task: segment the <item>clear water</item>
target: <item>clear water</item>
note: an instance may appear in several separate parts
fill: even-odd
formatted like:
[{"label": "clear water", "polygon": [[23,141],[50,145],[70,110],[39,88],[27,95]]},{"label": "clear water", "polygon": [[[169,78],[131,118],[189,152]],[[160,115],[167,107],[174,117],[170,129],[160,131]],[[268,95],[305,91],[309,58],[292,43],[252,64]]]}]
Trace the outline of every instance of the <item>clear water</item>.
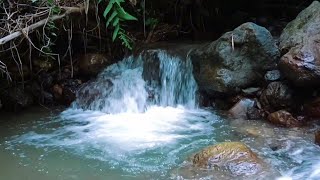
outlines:
[{"label": "clear water", "polygon": [[[157,51],[159,63],[159,83],[145,82],[142,77],[144,59],[140,56],[136,58],[130,57],[117,64],[109,67],[99,75],[98,79],[82,89],[78,94],[78,98],[72,107],[62,112],[58,111],[54,112],[36,109],[17,115],[1,115],[0,134],[0,179],[170,179],[298,179],[308,179],[313,180],[320,179],[320,148],[313,144],[313,132],[318,127],[316,124],[308,128],[298,129],[284,129],[274,127],[263,121],[250,121],[238,119],[231,119],[221,113],[206,109],[198,109],[196,103],[196,84],[192,76],[192,66],[188,60],[170,56],[162,51]],[[241,141],[248,145],[255,152],[271,167],[265,170],[266,176],[234,177],[223,171],[215,170],[210,171],[195,169],[188,162],[188,158],[194,153],[209,145],[226,141]],[[153,90],[153,98],[150,99],[149,89]]]}]

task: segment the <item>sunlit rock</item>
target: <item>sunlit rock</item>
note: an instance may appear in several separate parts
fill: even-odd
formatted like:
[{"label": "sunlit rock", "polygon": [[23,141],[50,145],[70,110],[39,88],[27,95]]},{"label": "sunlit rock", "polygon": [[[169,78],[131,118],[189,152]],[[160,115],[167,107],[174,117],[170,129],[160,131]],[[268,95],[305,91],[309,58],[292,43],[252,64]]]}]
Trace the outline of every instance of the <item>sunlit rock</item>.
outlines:
[{"label": "sunlit rock", "polygon": [[221,38],[211,43],[195,49],[190,54],[193,64],[194,70],[194,74],[200,90],[204,91],[212,95],[219,93],[227,94],[239,91],[241,89],[246,88],[253,84],[262,80],[267,70],[274,69],[279,56],[279,52],[275,42],[269,31],[266,29],[253,23],[245,23],[230,32],[225,33]]},{"label": "sunlit rock", "polygon": [[320,80],[320,14],[320,1],[314,1],[311,5],[300,13],[296,18],[296,19],[289,23],[283,31],[280,38],[280,48],[282,53],[285,54],[281,59],[279,66],[284,76],[297,86],[319,86]]},{"label": "sunlit rock", "polygon": [[258,173],[263,170],[263,161],[249,148],[244,144],[240,142],[226,142],[205,148],[199,152],[195,154],[192,158],[193,165],[197,167],[211,169],[217,167],[224,169],[235,175],[250,175]]}]

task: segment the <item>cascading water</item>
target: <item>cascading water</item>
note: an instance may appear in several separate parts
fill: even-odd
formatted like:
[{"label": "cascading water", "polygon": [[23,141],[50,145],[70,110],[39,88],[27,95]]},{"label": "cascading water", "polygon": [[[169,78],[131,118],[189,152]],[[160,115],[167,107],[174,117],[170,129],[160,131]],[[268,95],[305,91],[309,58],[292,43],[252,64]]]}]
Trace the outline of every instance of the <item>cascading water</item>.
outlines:
[{"label": "cascading water", "polygon": [[[196,95],[197,85],[192,74],[192,64],[189,59],[183,60],[181,58],[168,55],[164,50],[149,50],[152,52],[144,52],[147,53],[153,53],[158,56],[151,60],[160,62],[152,62],[160,65],[154,69],[143,69],[144,60],[142,55],[135,57],[131,56],[116,64],[110,66],[101,73],[95,81],[88,84],[79,91],[77,100],[73,103],[73,108],[78,108],[90,110],[96,110],[108,113],[121,113],[128,112],[139,113],[143,112],[152,105],[159,105],[163,107],[169,106],[174,107],[181,105],[190,108],[196,108]],[[142,78],[143,71],[152,71],[156,70],[158,73],[154,79],[147,82]],[[152,89],[152,92],[147,92],[147,89]]]},{"label": "cascading water", "polygon": [[[27,171],[30,179],[182,179],[186,177],[190,179],[249,179],[245,177],[234,177],[223,171],[203,172],[192,174],[192,170],[184,169],[187,160],[190,155],[209,145],[225,141],[243,141],[268,162],[276,167],[284,175],[283,179],[297,180],[301,179],[316,180],[320,178],[318,165],[320,161],[312,156],[320,152],[320,148],[301,138],[307,135],[298,133],[294,130],[282,129],[268,137],[268,133],[278,130],[262,121],[241,121],[240,125],[233,125],[236,121],[230,121],[210,111],[197,108],[196,98],[197,86],[192,74],[192,64],[188,57],[173,56],[162,50],[148,50],[135,57],[131,56],[115,64],[110,66],[100,73],[96,80],[87,83],[79,90],[76,100],[71,107],[57,116],[41,119],[34,123],[24,124],[17,129],[13,128],[13,135],[7,137],[3,142],[0,138],[0,147],[5,147],[5,152],[0,151],[0,160],[8,163],[9,170],[4,167],[0,168],[1,177],[5,179],[21,179],[21,175]],[[248,136],[246,130],[257,128],[262,132],[262,136]],[[270,148],[269,144],[275,142],[284,142],[277,151]],[[253,179],[270,179],[272,172],[266,177],[249,177]],[[12,168],[14,173],[7,174]],[[17,160],[17,164],[9,164]]]}]

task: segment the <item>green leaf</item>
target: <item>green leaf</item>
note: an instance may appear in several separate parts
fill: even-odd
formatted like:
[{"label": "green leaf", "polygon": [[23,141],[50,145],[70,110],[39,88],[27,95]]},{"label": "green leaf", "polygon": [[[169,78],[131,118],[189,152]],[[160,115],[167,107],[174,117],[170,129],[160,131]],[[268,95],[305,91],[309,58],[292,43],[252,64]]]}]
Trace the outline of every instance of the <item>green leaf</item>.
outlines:
[{"label": "green leaf", "polygon": [[117,11],[113,11],[113,12],[109,18],[108,19],[107,24],[106,22],[106,27],[108,27],[112,20],[113,22],[114,19],[117,15]]},{"label": "green leaf", "polygon": [[124,20],[137,20],[137,18],[131,15],[124,10],[121,6],[117,5],[116,8],[116,9],[118,13],[118,17]]},{"label": "green leaf", "polygon": [[113,33],[112,40],[113,41],[115,41],[116,37],[117,38],[119,30],[120,30],[120,25],[118,24],[115,28]]},{"label": "green leaf", "polygon": [[118,25],[119,23],[119,19],[120,18],[116,17],[113,22],[113,25],[114,27]]},{"label": "green leaf", "polygon": [[106,17],[112,8],[114,3],[115,3],[116,0],[110,0],[108,4],[108,5],[104,11],[103,15],[106,19]]}]

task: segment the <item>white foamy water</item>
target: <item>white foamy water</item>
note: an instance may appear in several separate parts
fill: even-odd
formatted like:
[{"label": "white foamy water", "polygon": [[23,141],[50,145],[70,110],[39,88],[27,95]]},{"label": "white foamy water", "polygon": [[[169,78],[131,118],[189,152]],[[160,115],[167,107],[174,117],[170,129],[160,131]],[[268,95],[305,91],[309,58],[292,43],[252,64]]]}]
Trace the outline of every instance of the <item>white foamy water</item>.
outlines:
[{"label": "white foamy water", "polygon": [[[8,164],[8,170],[4,167],[0,168],[1,175],[6,179],[19,179],[23,177],[31,179],[168,179],[238,179],[223,171],[203,172],[193,174],[187,169],[186,173],[179,170],[190,156],[204,147],[220,142],[229,141],[243,141],[276,169],[270,171],[270,175],[281,173],[279,180],[287,179],[294,180],[320,180],[320,148],[305,140],[300,136],[291,136],[292,131],[284,129],[269,136],[267,134],[274,131],[273,127],[268,129],[266,123],[259,123],[252,128],[261,130],[262,135],[249,137],[241,130],[246,129],[245,124],[251,124],[255,121],[244,121],[235,125],[224,119],[210,111],[197,108],[196,98],[197,86],[192,73],[192,64],[188,57],[182,57],[172,56],[161,50],[147,51],[136,57],[131,56],[116,64],[110,66],[100,73],[97,79],[89,83],[81,88],[73,105],[59,115],[16,127],[11,127],[14,135],[5,138],[5,141],[0,141],[0,147],[5,147],[5,152],[0,151],[0,158],[5,157],[4,164]],[[270,148],[269,143],[275,141],[280,144],[277,150]],[[19,161],[13,165],[9,164],[13,161]],[[149,52],[152,56],[143,56]],[[144,80],[146,74],[151,76]],[[13,173],[6,174],[12,169]],[[251,177],[256,180],[260,177]]]}]

